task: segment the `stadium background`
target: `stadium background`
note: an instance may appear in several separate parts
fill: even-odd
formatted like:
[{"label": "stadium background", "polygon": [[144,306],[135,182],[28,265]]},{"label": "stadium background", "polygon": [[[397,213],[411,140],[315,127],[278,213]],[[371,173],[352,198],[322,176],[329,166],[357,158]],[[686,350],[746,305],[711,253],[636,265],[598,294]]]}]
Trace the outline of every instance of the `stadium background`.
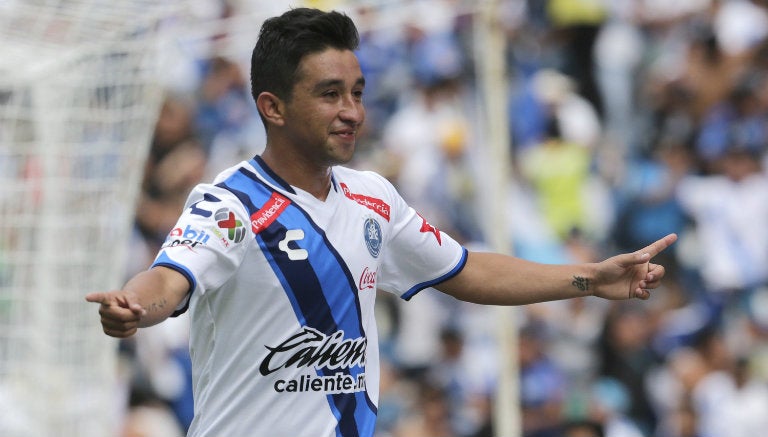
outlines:
[{"label": "stadium background", "polygon": [[[511,246],[518,257],[553,263],[593,261],[619,251],[632,251],[671,231],[682,238],[662,260],[668,267],[668,280],[650,301],[611,303],[588,298],[522,307],[515,311],[519,335],[515,344],[522,432],[525,437],[563,436],[560,424],[583,418],[602,424],[606,437],[733,437],[762,435],[768,428],[768,85],[768,2],[760,0],[614,0],[500,0],[497,13],[506,36],[507,104],[511,167],[507,199],[488,199],[488,164],[476,58],[483,55],[476,39],[477,3],[454,0],[347,1],[304,1],[304,5],[345,10],[360,24],[363,40],[358,54],[366,77],[368,120],[353,167],[375,169],[394,181],[406,199],[435,225],[472,247],[487,248],[495,230],[487,225],[488,203],[504,204]],[[147,267],[171,228],[191,187],[233,162],[251,157],[263,147],[264,133],[248,91],[248,59],[259,25],[254,19],[280,13],[286,6],[233,0],[193,0],[176,19],[199,23],[160,48],[167,67],[158,81],[163,96],[142,176],[124,278]],[[490,308],[458,303],[426,290],[407,304],[382,293],[379,302],[384,364],[377,437],[477,437],[493,435],[492,401],[498,387],[499,355]],[[185,317],[141,331],[136,337],[117,343],[116,435],[124,437],[181,435],[191,416]],[[32,418],[0,411],[0,429],[22,436]],[[173,15],[161,24],[173,27]],[[10,11],[15,2],[0,3]]]}]

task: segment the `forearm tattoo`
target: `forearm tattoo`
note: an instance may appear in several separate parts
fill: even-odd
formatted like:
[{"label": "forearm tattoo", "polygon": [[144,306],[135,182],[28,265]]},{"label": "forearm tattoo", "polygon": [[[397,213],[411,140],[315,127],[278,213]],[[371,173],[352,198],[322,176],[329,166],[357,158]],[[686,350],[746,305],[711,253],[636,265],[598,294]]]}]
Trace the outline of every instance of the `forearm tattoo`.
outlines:
[{"label": "forearm tattoo", "polygon": [[153,313],[162,311],[166,306],[167,304],[167,299],[163,298],[156,302],[152,302],[149,306],[148,311]]},{"label": "forearm tattoo", "polygon": [[574,276],[574,280],[572,281],[572,285],[579,289],[580,291],[584,292],[588,292],[590,283],[589,279],[582,277],[578,276]]}]

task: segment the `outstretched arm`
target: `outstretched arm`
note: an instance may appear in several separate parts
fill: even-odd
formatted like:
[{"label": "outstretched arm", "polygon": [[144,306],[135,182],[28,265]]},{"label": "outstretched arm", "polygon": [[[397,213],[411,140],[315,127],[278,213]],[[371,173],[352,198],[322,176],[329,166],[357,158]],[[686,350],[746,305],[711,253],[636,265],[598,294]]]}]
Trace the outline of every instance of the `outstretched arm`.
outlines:
[{"label": "outstretched arm", "polygon": [[519,305],[593,295],[612,300],[636,298],[649,299],[651,290],[658,287],[665,272],[664,266],[649,262],[652,258],[675,242],[677,238],[676,234],[671,234],[634,253],[616,255],[601,262],[569,265],[555,265],[536,263],[501,254],[473,252],[469,254],[465,267],[459,274],[435,287],[439,290],[462,300],[476,303],[498,305]]},{"label": "outstretched arm", "polygon": [[159,323],[169,317],[186,296],[189,290],[189,283],[183,275],[171,269],[164,267],[155,267],[149,270],[141,272],[128,281],[122,289],[108,292],[96,292],[86,295],[86,301],[100,304],[99,312],[103,329],[106,334],[114,337],[123,338],[133,335],[138,328],[147,327]]}]

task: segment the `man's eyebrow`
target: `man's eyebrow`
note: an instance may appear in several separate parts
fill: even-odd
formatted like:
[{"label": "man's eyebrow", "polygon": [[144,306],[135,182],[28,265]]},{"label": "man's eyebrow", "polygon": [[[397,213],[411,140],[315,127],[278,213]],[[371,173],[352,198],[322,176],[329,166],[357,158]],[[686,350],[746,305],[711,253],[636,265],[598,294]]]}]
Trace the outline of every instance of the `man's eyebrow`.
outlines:
[{"label": "man's eyebrow", "polygon": [[[313,91],[319,92],[327,88],[338,87],[344,85],[344,81],[340,79],[327,79],[319,82],[313,87]],[[365,78],[361,76],[355,82],[354,86],[365,86]]]}]

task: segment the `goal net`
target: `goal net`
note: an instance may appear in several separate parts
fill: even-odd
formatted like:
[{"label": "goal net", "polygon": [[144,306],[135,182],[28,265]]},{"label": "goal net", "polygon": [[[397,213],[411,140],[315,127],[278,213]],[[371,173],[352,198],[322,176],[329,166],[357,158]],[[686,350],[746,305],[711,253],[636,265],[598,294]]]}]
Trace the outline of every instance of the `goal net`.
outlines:
[{"label": "goal net", "polygon": [[156,76],[156,45],[161,21],[175,13],[177,1],[127,0],[114,2],[106,0],[12,0],[0,2],[0,179],[0,435],[7,437],[48,436],[102,437],[115,434],[119,412],[115,356],[116,343],[100,332],[96,309],[83,301],[85,292],[113,289],[122,282],[130,229],[140,177],[162,95]]}]

